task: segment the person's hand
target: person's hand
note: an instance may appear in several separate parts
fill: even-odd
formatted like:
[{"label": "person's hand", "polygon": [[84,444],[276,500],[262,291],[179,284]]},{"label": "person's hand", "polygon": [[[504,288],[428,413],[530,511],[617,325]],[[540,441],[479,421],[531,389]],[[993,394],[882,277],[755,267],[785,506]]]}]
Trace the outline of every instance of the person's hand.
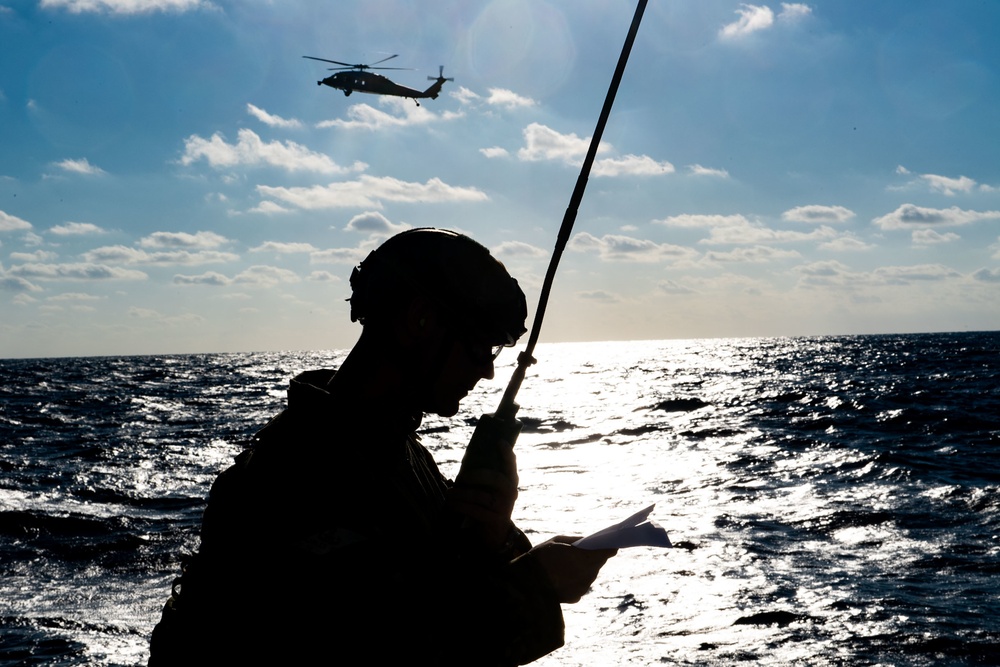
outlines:
[{"label": "person's hand", "polygon": [[617,553],[617,549],[590,550],[573,547],[572,543],[581,538],[568,536],[558,536],[536,546],[524,557],[534,558],[542,567],[546,573],[559,601],[565,603],[576,603],[587,592],[604,564]]},{"label": "person's hand", "polygon": [[515,455],[512,448],[504,443],[499,443],[498,450],[502,469],[498,470],[482,468],[463,470],[459,481],[449,490],[448,503],[454,511],[467,520],[468,526],[488,548],[498,550],[506,544],[512,528],[511,516],[518,494],[518,478]]}]

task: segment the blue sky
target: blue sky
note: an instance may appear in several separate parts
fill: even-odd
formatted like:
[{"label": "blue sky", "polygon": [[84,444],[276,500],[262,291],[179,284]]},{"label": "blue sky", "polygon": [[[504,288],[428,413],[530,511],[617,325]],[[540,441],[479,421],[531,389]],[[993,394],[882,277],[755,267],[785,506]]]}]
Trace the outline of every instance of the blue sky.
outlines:
[{"label": "blue sky", "polygon": [[[281,2],[206,0],[0,0],[0,357],[347,348],[359,334],[345,304],[351,267],[384,237],[409,226],[441,226],[465,231],[495,251],[534,300],[636,5],[615,0]],[[547,312],[542,341],[761,336],[1000,329],[1000,3],[990,1],[852,0],[754,4],[720,0],[650,0]],[[393,53],[394,81],[422,89],[442,64],[449,81],[438,99],[422,101],[342,93],[315,83],[330,72],[305,56],[369,63]]]}]

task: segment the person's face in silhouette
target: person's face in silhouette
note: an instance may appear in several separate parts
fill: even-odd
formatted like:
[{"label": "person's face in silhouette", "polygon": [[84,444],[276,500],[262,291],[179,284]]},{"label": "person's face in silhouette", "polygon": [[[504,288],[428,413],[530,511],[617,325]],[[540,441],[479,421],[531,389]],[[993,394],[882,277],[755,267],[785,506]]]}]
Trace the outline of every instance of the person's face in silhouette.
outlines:
[{"label": "person's face in silhouette", "polygon": [[441,317],[435,309],[420,314],[418,321],[418,349],[422,357],[418,365],[424,381],[419,401],[422,411],[449,417],[458,413],[460,403],[475,387],[480,380],[494,378],[494,361],[496,349],[477,336]]}]

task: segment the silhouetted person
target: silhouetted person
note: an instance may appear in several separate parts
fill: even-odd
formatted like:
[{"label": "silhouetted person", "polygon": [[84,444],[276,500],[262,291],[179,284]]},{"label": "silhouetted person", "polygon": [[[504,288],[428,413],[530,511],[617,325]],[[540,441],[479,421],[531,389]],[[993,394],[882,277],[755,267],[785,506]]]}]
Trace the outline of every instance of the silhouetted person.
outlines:
[{"label": "silhouetted person", "polygon": [[501,444],[506,469],[462,471],[475,485],[456,487],[443,476],[415,433],[424,411],[451,417],[480,379],[492,379],[495,354],[525,332],[526,303],[518,284],[484,247],[465,236],[441,230],[419,228],[394,236],[373,252],[352,274],[351,318],[364,324],[360,339],[338,370],[310,370],[291,380],[287,408],[256,434],[253,444],[214,483],[204,517],[199,552],[186,565],[152,637],[150,665],[253,664],[517,665],[527,663],[561,646],[564,637],[560,602],[575,602],[585,593],[612,551],[586,551],[567,545],[572,538],[555,538],[534,548],[509,519],[518,491],[513,451]]}]

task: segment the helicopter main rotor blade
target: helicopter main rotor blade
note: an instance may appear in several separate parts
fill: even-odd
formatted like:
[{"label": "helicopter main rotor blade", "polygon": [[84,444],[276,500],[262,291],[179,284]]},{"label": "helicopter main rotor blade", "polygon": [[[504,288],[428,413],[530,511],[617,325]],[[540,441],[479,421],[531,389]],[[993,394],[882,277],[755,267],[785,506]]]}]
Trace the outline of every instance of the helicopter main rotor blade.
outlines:
[{"label": "helicopter main rotor blade", "polygon": [[315,57],[309,56],[301,56],[304,58],[327,62],[345,66],[349,68],[360,67],[356,65],[351,65],[351,64],[333,60]]},{"label": "helicopter main rotor blade", "polygon": [[[399,54],[394,54],[392,55],[380,60],[370,64],[372,65],[376,65],[391,59],[398,57]],[[382,69],[390,69],[388,68],[379,68]],[[367,67],[369,66],[364,66]]]}]

